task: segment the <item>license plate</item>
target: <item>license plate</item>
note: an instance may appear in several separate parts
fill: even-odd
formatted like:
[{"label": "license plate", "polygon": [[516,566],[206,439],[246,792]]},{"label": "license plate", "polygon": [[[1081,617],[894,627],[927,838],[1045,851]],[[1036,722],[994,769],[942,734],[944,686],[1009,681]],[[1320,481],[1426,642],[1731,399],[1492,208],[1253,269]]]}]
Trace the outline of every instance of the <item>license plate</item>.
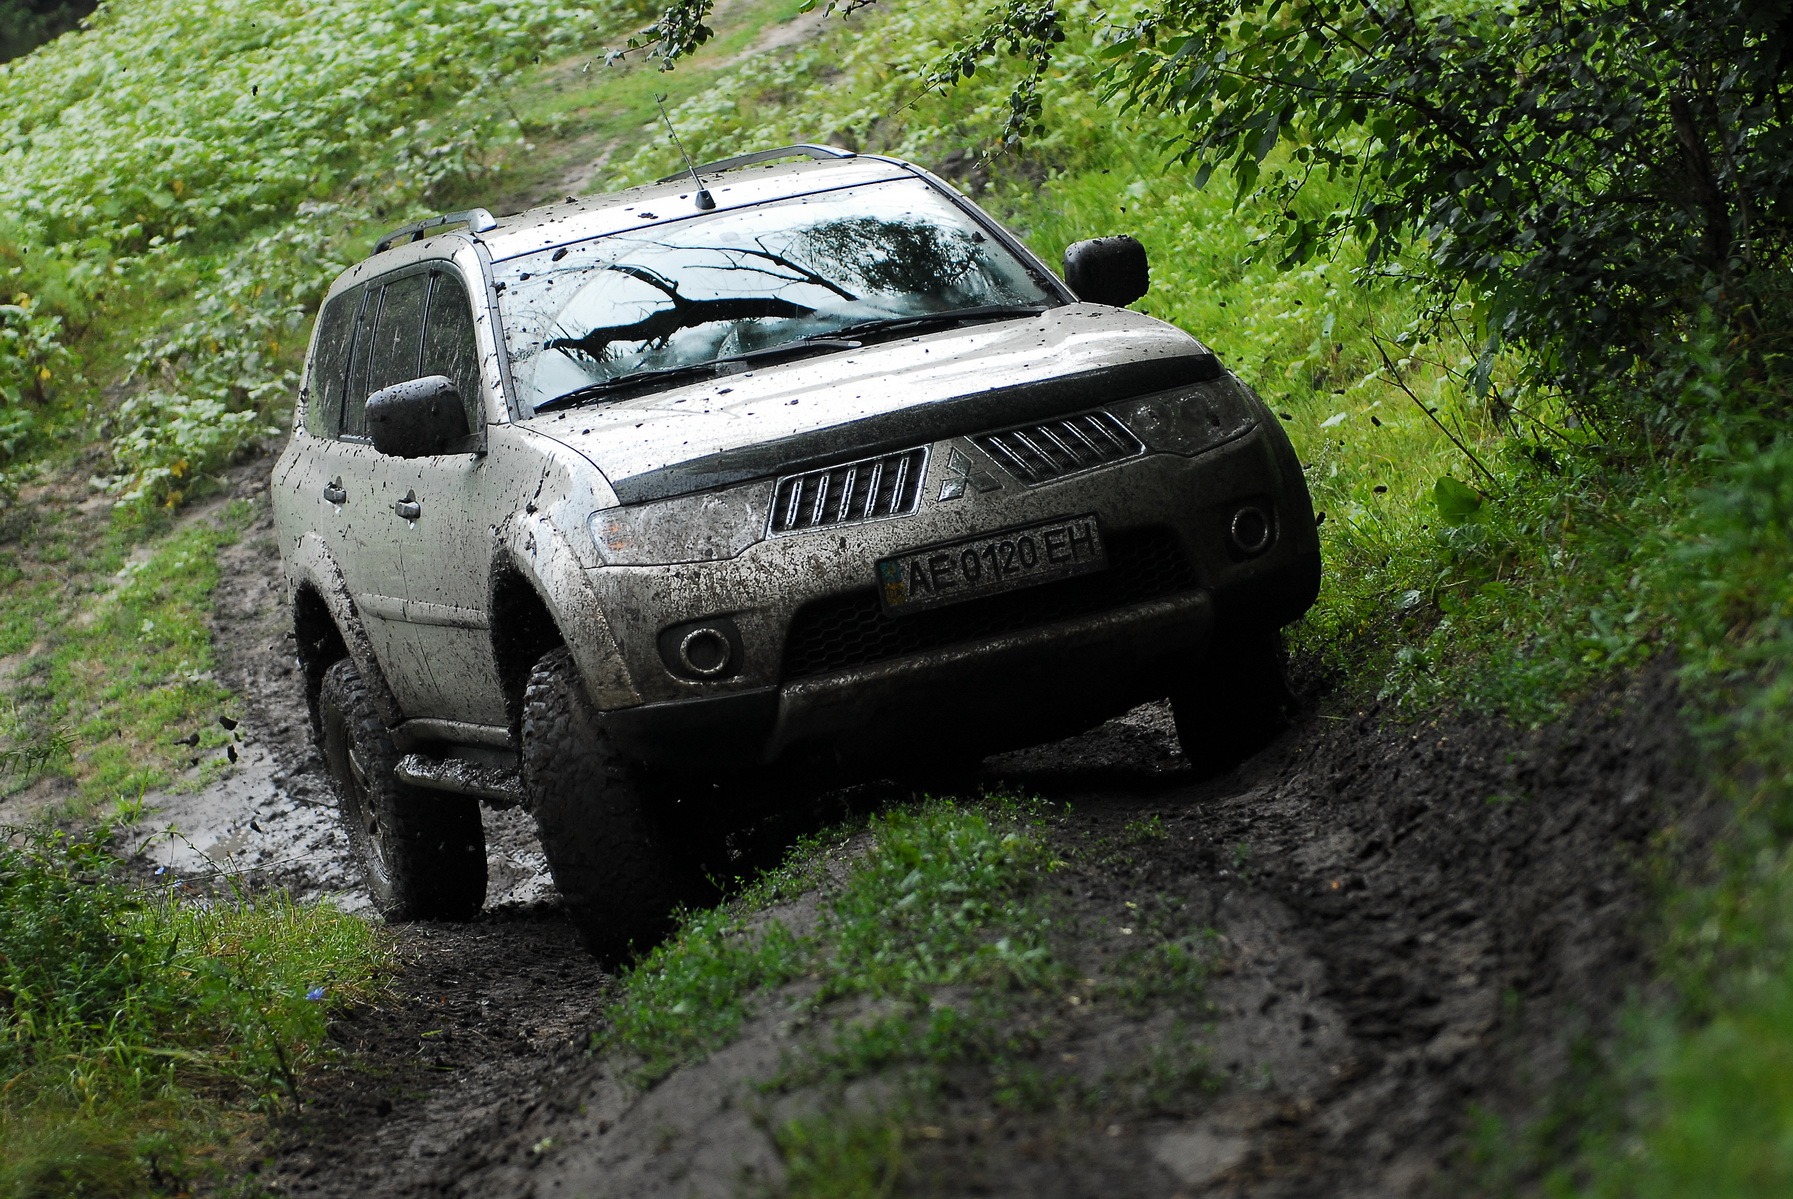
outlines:
[{"label": "license plate", "polygon": [[951,543],[921,548],[877,562],[879,588],[884,610],[893,615],[969,600],[986,595],[1106,569],[1107,558],[1097,517],[1092,514],[1052,520]]}]

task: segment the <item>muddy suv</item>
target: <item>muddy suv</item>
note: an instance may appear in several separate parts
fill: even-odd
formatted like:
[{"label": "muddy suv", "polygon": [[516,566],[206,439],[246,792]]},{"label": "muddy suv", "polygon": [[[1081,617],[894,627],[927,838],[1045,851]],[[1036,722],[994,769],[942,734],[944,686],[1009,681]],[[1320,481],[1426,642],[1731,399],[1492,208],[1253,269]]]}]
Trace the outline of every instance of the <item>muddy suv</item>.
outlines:
[{"label": "muddy suv", "polygon": [[751,804],[856,777],[903,775],[1071,734],[1152,698],[1171,697],[1184,752],[1201,771],[1223,770],[1263,742],[1283,701],[1278,631],[1314,601],[1320,570],[1314,515],[1291,444],[1257,397],[1187,333],[1124,308],[1147,290],[1145,252],[1128,237],[1072,245],[1063,282],[998,224],[940,180],[906,162],[817,146],[713,163],[679,179],[496,219],[478,209],[401,228],[331,287],[315,327],[293,436],[272,477],[280,542],[315,727],[375,904],[390,917],[469,917],[486,887],[480,803],[529,804],[559,891],[590,946],[611,953],[658,930],[690,880],[688,845]]}]

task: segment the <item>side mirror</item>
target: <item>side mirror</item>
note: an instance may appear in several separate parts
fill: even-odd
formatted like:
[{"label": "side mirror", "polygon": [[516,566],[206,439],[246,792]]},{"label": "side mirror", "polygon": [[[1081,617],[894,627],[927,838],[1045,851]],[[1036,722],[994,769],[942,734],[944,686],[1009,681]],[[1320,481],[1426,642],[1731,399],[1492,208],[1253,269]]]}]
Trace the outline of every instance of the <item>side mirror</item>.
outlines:
[{"label": "side mirror", "polygon": [[460,451],[470,432],[457,386],[445,375],[433,375],[384,387],[367,398],[366,427],[377,452],[401,458],[416,458]]},{"label": "side mirror", "polygon": [[1145,249],[1135,238],[1123,235],[1080,241],[1068,246],[1064,255],[1064,276],[1073,293],[1081,300],[1124,308],[1145,295],[1149,288],[1149,271]]}]

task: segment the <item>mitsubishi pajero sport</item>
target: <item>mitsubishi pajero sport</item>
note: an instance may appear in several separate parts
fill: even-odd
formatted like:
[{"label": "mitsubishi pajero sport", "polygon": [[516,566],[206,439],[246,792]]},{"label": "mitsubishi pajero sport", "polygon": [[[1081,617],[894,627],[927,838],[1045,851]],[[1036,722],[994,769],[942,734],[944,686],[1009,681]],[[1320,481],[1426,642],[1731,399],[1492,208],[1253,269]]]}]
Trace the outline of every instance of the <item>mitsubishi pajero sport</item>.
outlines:
[{"label": "mitsubishi pajero sport", "polygon": [[749,797],[951,763],[1075,733],[1150,699],[1170,697],[1183,750],[1199,771],[1222,771],[1262,743],[1282,703],[1279,630],[1314,601],[1321,572],[1314,514],[1291,443],[1259,399],[1188,333],[1125,308],[1147,291],[1146,254],[1130,237],[1076,243],[1061,280],[998,223],[929,172],[893,159],[806,145],[712,164],[670,181],[496,219],[480,209],[401,228],[332,286],[316,322],[291,441],[275,468],[272,489],[307,696],[344,819],[376,905],[390,917],[468,918],[484,901],[482,803],[529,805],[566,908],[593,951],[614,955],[662,930],[691,873],[686,844]]}]

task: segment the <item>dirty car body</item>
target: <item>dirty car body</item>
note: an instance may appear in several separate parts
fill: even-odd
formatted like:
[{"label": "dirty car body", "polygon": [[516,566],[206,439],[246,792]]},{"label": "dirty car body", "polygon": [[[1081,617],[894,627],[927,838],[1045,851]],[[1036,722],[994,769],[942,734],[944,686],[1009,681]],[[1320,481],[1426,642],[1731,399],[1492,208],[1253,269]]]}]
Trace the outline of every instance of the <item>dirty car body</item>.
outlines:
[{"label": "dirty car body", "polygon": [[[605,777],[647,778],[628,802],[647,809],[696,784],[712,793],[769,773],[841,779],[982,755],[1075,732],[1154,697],[1224,692],[1241,654],[1311,605],[1320,577],[1313,513],[1291,445],[1258,398],[1187,332],[1122,307],[1085,301],[964,196],[910,163],[810,149],[804,157],[713,168],[704,209],[689,178],[495,219],[476,211],[458,228],[412,230],[344,274],[327,295],[312,344],[293,439],[274,470],[273,493],[301,660],[316,715],[333,665],[350,663],[372,713],[345,769],[363,771],[376,740],[408,803],[585,801],[530,793],[531,672],[560,669],[572,703],[589,706]],[[376,855],[409,835],[356,808]],[[423,913],[401,894],[388,911]]]}]

